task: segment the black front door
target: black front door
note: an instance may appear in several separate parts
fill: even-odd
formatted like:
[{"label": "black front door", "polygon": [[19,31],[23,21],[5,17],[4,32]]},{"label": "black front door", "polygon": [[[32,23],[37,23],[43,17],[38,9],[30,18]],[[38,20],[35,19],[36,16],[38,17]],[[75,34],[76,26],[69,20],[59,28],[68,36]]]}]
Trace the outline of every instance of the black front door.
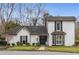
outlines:
[{"label": "black front door", "polygon": [[40,36],[40,43],[41,45],[45,45],[47,40],[47,36]]}]

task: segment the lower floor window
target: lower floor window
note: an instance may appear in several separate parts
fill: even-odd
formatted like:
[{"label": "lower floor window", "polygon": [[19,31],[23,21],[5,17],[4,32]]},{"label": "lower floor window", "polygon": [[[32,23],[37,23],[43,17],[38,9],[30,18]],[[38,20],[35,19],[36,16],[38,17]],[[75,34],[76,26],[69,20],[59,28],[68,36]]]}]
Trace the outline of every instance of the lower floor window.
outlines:
[{"label": "lower floor window", "polygon": [[27,42],[27,36],[20,36],[20,42],[24,44],[28,43]]},{"label": "lower floor window", "polygon": [[64,43],[64,35],[53,35],[53,40],[52,40],[54,45],[63,45]]}]

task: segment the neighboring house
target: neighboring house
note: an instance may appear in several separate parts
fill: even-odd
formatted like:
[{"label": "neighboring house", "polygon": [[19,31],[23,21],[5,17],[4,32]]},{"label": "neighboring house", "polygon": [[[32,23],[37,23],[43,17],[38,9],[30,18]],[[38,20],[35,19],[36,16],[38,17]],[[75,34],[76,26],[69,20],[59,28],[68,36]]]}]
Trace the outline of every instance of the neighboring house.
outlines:
[{"label": "neighboring house", "polygon": [[47,46],[57,45],[72,46],[75,44],[75,26],[76,20],[75,22],[76,18],[75,17],[67,16],[50,16],[48,17],[47,17],[46,21],[45,26],[20,26],[15,28],[8,31],[6,37],[6,41],[9,43],[15,43],[16,45],[16,42],[20,42],[24,44],[29,43],[32,45],[34,43],[40,43],[40,45],[49,45]]},{"label": "neighboring house", "polygon": [[77,38],[76,42],[79,38],[79,21],[77,21],[76,24],[76,40]]}]

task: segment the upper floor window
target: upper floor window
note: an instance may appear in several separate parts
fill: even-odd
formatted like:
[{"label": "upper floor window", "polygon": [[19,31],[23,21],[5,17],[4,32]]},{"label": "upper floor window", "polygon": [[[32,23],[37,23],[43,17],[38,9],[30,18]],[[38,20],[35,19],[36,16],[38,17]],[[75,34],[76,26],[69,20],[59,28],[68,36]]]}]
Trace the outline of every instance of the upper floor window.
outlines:
[{"label": "upper floor window", "polygon": [[56,22],[55,27],[55,31],[61,31],[62,29],[62,25],[61,21],[57,21],[59,22]]}]

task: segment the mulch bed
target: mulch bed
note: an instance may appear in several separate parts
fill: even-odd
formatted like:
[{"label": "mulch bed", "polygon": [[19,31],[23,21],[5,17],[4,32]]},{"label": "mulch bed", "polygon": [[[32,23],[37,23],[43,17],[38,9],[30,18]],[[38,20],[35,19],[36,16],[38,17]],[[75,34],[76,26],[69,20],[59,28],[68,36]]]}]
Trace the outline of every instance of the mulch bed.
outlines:
[{"label": "mulch bed", "polygon": [[8,48],[8,46],[0,46],[0,50],[4,50]]}]

